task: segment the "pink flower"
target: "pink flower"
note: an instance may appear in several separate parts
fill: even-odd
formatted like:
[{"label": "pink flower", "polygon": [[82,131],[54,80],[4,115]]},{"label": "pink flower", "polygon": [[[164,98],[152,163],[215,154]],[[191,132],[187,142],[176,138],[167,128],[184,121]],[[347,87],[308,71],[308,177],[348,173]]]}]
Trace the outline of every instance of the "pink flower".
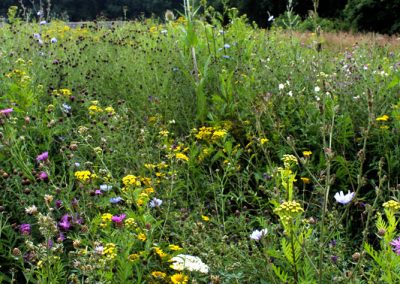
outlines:
[{"label": "pink flower", "polygon": [[45,152],[44,152],[41,154],[37,156],[36,161],[40,162],[41,161],[47,161],[49,156],[47,151]]},{"label": "pink flower", "polygon": [[8,115],[14,111],[12,108],[10,108],[6,109],[0,110],[0,114],[7,116]]},{"label": "pink flower", "polygon": [[39,179],[43,181],[47,181],[48,179],[48,174],[46,172],[42,171],[41,173],[40,171],[39,178]]},{"label": "pink flower", "polygon": [[121,224],[124,219],[126,218],[126,214],[122,214],[120,215],[114,215],[111,220],[113,221],[111,222],[114,222],[118,224]]}]

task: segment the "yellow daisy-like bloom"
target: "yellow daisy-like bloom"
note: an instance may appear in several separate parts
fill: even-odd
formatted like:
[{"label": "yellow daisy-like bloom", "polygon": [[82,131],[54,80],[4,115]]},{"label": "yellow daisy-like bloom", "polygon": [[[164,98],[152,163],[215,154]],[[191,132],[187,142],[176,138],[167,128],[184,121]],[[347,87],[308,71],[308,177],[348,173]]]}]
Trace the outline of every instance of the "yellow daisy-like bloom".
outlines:
[{"label": "yellow daisy-like bloom", "polygon": [[91,172],[86,170],[87,171],[78,171],[74,173],[75,176],[77,180],[85,182],[86,181],[90,179],[92,175]]},{"label": "yellow daisy-like bloom", "polygon": [[139,255],[135,253],[134,254],[130,254],[128,257],[128,260],[132,262],[137,261],[135,260],[139,259]]},{"label": "yellow daisy-like bloom", "polygon": [[207,222],[211,220],[210,219],[208,216],[202,215],[201,217],[203,221]]},{"label": "yellow daisy-like bloom", "polygon": [[173,251],[177,251],[182,249],[180,246],[171,244],[170,246],[169,244],[169,249]]},{"label": "yellow daisy-like bloom", "polygon": [[67,89],[61,89],[58,91],[61,95],[66,96],[71,96],[72,94],[71,90]]},{"label": "yellow daisy-like bloom", "polygon": [[227,135],[227,131],[223,129],[219,129],[221,130],[215,130],[213,134],[212,133],[212,138],[210,139],[214,140],[218,140],[226,136]]},{"label": "yellow daisy-like bloom", "polygon": [[188,161],[189,159],[185,154],[181,153],[176,153],[175,156],[178,160],[181,160]]},{"label": "yellow daisy-like bloom", "polygon": [[389,116],[385,114],[386,115],[383,115],[379,117],[376,118],[376,121],[388,121],[389,120]]},{"label": "yellow daisy-like bloom", "polygon": [[155,278],[160,279],[164,279],[166,277],[166,273],[159,271],[154,271],[150,274]]},{"label": "yellow daisy-like bloom", "polygon": [[144,193],[148,195],[155,192],[154,188],[150,187],[144,189]]},{"label": "yellow daisy-like bloom", "polygon": [[144,241],[142,242],[146,241],[147,238],[145,234],[143,233],[140,233],[140,235],[139,233],[137,237],[140,241]]},{"label": "yellow daisy-like bloom", "polygon": [[156,168],[156,165],[152,164],[144,164],[144,167],[150,170],[152,170]]},{"label": "yellow daisy-like bloom", "polygon": [[169,133],[169,131],[167,130],[161,130],[159,133],[160,136],[167,137]]},{"label": "yellow daisy-like bloom", "polygon": [[313,154],[312,153],[311,151],[303,151],[302,153],[304,157],[308,158],[309,157]]},{"label": "yellow daisy-like bloom", "polygon": [[171,276],[171,282],[174,284],[184,284],[188,283],[189,277],[181,273],[178,273]]},{"label": "yellow daisy-like bloom", "polygon": [[267,143],[268,141],[269,143],[269,139],[265,138],[261,138],[260,141],[261,145],[263,145]]},{"label": "yellow daisy-like bloom", "polygon": [[154,250],[157,255],[161,258],[163,258],[169,255],[166,253],[161,249],[157,247],[155,247]]}]

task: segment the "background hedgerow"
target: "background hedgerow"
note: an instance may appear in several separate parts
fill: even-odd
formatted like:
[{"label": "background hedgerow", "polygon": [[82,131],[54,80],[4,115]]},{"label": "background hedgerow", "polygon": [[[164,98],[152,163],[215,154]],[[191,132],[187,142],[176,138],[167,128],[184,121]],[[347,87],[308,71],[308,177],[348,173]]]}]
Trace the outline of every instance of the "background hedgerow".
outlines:
[{"label": "background hedgerow", "polygon": [[400,269],[397,218],[399,203],[400,62],[398,44],[380,45],[372,41],[338,45],[335,35],[320,33],[302,35],[278,28],[265,30],[250,26],[245,17],[229,12],[229,24],[224,26],[214,17],[210,23],[199,20],[196,14],[187,7],[186,15],[164,23],[151,19],[103,28],[94,22],[73,30],[60,20],[40,25],[23,23],[18,20],[1,28],[0,67],[0,236],[0,279],[5,282],[50,283],[265,283],[398,283]]}]

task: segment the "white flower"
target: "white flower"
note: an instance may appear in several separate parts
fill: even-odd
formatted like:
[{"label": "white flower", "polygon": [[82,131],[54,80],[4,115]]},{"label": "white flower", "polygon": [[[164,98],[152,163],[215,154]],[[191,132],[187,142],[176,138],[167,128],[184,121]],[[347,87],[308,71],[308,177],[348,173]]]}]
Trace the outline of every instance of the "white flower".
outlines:
[{"label": "white flower", "polygon": [[30,206],[26,208],[25,207],[25,212],[30,215],[32,215],[36,214],[38,210],[36,206],[35,205],[31,205],[33,206]]},{"label": "white flower", "polygon": [[42,25],[46,25],[47,23],[47,21],[43,20],[42,22],[41,20],[39,24]]},{"label": "white flower", "polygon": [[153,198],[150,202],[150,204],[149,204],[151,208],[160,207],[162,205],[163,201],[161,199]]},{"label": "white flower", "polygon": [[293,95],[292,91],[289,91],[288,94],[291,98]]},{"label": "white flower", "polygon": [[104,184],[100,185],[100,190],[103,191],[110,191],[112,189],[112,185],[109,185]]},{"label": "white flower", "polygon": [[206,274],[209,270],[209,267],[205,264],[202,261],[199,257],[189,255],[181,254],[180,254],[170,259],[172,260],[169,260],[174,263],[171,266],[172,269],[179,271],[187,270],[190,271],[195,271]]},{"label": "white flower", "polygon": [[274,20],[274,16],[272,14],[270,17],[269,15],[268,22],[270,22]]},{"label": "white flower", "polygon": [[267,234],[268,230],[267,229],[263,229],[261,230],[257,230],[253,231],[251,235],[250,234],[250,239],[252,239],[258,241]]},{"label": "white flower", "polygon": [[278,90],[283,90],[285,86],[283,86],[285,85],[281,83],[282,84],[279,84],[278,88],[280,89]]},{"label": "white flower", "polygon": [[317,85],[314,89],[315,92],[319,92],[320,91],[320,87],[318,86]]},{"label": "white flower", "polygon": [[51,43],[57,43],[57,40],[54,36],[51,40]]},{"label": "white flower", "polygon": [[334,197],[338,203],[345,204],[349,203],[353,198],[355,194],[355,192],[352,192],[348,191],[348,192],[345,196],[343,192],[344,191],[342,191],[335,193]]}]

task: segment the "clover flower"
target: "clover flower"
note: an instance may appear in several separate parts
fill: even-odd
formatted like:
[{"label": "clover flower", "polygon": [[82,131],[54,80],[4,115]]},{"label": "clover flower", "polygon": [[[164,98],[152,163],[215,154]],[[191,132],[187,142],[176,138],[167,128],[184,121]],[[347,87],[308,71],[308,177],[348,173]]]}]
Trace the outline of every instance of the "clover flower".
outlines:
[{"label": "clover flower", "polygon": [[8,108],[6,109],[0,110],[0,114],[4,115],[5,116],[6,116],[13,112],[14,111],[13,108]]},{"label": "clover flower", "polygon": [[342,193],[344,192],[342,191],[335,193],[334,197],[338,203],[340,203],[344,205],[349,203],[353,198],[355,194],[355,192],[350,192],[349,190],[347,194]]},{"label": "clover flower", "polygon": [[48,174],[45,172],[43,171],[39,173],[39,179],[43,181],[47,181],[48,179]]},{"label": "clover flower", "polygon": [[196,271],[202,273],[207,274],[209,270],[209,267],[205,264],[204,264],[200,258],[195,256],[183,254],[180,254],[170,259],[170,262],[173,262],[171,266],[170,267],[175,270],[180,271],[186,270],[191,271]]},{"label": "clover flower", "polygon": [[257,241],[261,240],[267,233],[268,231],[267,229],[263,229],[261,230],[257,230],[253,231],[251,235],[250,234],[250,239]]}]

